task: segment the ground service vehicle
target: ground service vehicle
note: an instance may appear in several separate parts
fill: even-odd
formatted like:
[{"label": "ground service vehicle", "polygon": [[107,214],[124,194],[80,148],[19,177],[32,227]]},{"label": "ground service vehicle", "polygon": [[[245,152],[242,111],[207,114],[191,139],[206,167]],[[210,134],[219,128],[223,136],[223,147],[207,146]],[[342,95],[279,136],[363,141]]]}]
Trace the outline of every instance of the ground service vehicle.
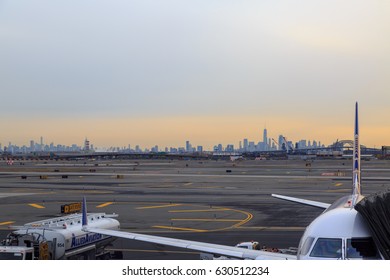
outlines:
[{"label": "ground service vehicle", "polygon": [[[82,214],[72,214],[66,216],[38,221],[14,228],[15,230],[8,235],[7,238],[0,243],[0,259],[23,259],[27,260],[68,259],[100,259],[121,258],[121,254],[117,252],[112,253],[108,248],[116,238],[114,237],[97,233],[88,233],[82,230]],[[98,228],[105,229],[119,229],[120,223],[114,218],[118,216],[102,213],[90,213],[87,215],[88,223]]]}]

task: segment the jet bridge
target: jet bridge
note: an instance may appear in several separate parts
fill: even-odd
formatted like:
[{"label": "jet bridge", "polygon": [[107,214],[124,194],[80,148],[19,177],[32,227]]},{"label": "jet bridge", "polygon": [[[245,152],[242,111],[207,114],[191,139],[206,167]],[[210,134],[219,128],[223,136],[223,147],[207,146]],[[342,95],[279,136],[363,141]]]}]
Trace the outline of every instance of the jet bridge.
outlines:
[{"label": "jet bridge", "polygon": [[377,193],[366,197],[359,202],[355,206],[356,211],[360,213],[366,221],[372,233],[373,240],[378,248],[384,259],[389,260],[390,258],[390,188],[389,190],[382,192]]}]

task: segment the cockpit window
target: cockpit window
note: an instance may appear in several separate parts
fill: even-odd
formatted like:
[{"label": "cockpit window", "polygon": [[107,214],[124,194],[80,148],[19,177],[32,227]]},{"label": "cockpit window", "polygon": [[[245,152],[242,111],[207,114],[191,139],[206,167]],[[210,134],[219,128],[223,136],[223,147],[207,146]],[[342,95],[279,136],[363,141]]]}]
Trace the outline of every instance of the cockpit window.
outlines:
[{"label": "cockpit window", "polygon": [[326,258],[333,258],[338,259],[342,257],[342,241],[341,239],[331,238],[318,238],[310,254],[311,257]]},{"label": "cockpit window", "polygon": [[308,237],[304,242],[304,243],[299,254],[303,255],[307,255],[314,241],[314,238],[312,237]]},{"label": "cockpit window", "polygon": [[376,246],[372,238],[353,238],[347,240],[347,247],[346,258],[351,259],[351,258],[364,259],[378,259],[379,255],[377,251]]}]

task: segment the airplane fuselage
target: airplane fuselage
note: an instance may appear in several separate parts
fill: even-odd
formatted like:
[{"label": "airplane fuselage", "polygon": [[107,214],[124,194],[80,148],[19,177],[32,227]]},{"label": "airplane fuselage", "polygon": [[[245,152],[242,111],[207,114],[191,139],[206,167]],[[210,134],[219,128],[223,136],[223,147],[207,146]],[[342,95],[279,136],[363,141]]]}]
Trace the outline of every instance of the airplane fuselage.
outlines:
[{"label": "airplane fuselage", "polygon": [[306,229],[299,244],[297,258],[305,260],[312,259],[382,259],[373,240],[368,226],[361,215],[351,205],[351,196],[346,196],[341,198],[334,203],[310,224]]}]

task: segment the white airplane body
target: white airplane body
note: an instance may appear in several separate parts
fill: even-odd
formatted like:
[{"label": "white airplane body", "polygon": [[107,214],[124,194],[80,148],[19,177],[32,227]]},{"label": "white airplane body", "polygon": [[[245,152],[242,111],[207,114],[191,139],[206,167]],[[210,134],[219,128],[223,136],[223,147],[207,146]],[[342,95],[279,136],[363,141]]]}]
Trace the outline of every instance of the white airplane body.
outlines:
[{"label": "white airplane body", "polygon": [[85,224],[83,229],[86,231],[130,239],[182,248],[240,259],[267,260],[280,260],[293,259],[312,260],[324,259],[328,260],[337,259],[383,259],[373,240],[368,226],[363,218],[353,207],[362,199],[360,184],[360,150],[358,126],[358,105],[356,102],[354,152],[353,167],[353,183],[352,194],[341,198],[332,204],[272,194],[273,197],[325,209],[325,211],[310,224],[306,229],[302,237],[298,247],[297,255],[268,252],[260,250],[253,250],[230,246],[163,237],[104,229],[93,228]]}]

